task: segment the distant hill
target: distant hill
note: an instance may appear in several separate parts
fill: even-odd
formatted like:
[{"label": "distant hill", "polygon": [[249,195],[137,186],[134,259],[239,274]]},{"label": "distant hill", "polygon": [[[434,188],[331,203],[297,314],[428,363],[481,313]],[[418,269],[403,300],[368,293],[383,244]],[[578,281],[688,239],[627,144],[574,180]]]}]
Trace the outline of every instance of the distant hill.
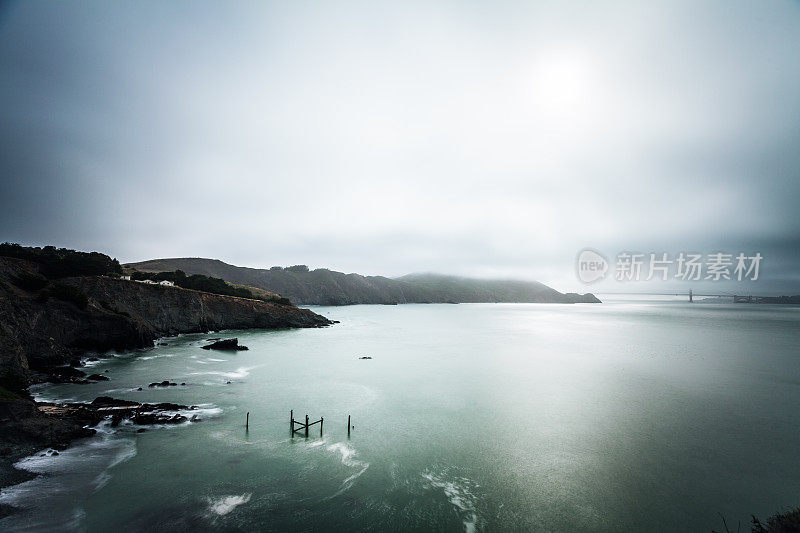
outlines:
[{"label": "distant hill", "polygon": [[412,274],[395,279],[379,276],[364,276],[357,274],[346,274],[326,269],[309,270],[305,265],[259,269],[234,266],[219,260],[199,258],[173,258],[152,260],[126,264],[125,268],[148,272],[156,272],[181,270],[188,274],[198,274],[221,278],[231,283],[255,287],[279,294],[290,299],[294,304],[307,305],[392,304],[407,303],[479,303],[483,302],[526,303],[600,303],[594,295],[563,294],[539,282],[507,280],[485,280],[434,274]]}]

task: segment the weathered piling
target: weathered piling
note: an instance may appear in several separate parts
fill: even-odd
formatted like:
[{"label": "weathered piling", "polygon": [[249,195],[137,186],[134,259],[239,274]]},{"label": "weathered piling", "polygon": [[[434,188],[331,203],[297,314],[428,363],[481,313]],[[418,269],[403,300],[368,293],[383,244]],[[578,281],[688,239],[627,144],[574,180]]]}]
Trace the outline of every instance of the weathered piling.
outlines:
[{"label": "weathered piling", "polygon": [[350,435],[351,425],[351,417],[349,414],[348,417],[347,430],[348,436]]},{"label": "weathered piling", "polygon": [[[290,433],[292,437],[299,432],[304,431],[304,436],[307,437],[309,436],[309,427],[316,424],[320,424],[320,437],[323,433],[323,428],[324,418],[321,417],[319,420],[313,422],[309,422],[309,417],[307,413],[305,416],[305,422],[299,421],[294,420],[293,415],[293,410],[290,410]],[[300,426],[297,429],[296,426]]]},{"label": "weathered piling", "polygon": [[249,429],[249,412],[247,412],[246,417],[246,429]]}]

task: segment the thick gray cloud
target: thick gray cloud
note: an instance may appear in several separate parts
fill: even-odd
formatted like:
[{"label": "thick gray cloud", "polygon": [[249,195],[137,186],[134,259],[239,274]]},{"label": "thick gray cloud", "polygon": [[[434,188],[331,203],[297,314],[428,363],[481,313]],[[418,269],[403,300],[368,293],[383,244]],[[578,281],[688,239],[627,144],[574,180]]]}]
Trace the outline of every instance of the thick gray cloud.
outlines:
[{"label": "thick gray cloud", "polygon": [[[125,261],[168,256],[207,256],[249,266],[303,263],[362,273],[396,275],[419,270],[538,279],[562,289],[581,289],[572,269],[577,251],[588,246],[606,252],[761,251],[765,270],[754,292],[799,292],[800,127],[800,5],[796,2],[666,2],[661,3],[403,2],[211,2],[25,2],[4,4],[0,15],[0,240],[103,250]],[[647,290],[647,286],[603,284],[604,290]],[[708,288],[742,292],[736,284]]]}]

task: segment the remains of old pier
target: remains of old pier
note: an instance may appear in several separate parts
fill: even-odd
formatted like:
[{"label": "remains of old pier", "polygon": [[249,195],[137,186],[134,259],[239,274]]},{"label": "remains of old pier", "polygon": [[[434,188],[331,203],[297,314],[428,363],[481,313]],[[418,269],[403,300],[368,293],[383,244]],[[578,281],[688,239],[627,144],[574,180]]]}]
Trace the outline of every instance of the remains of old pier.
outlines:
[{"label": "remains of old pier", "polygon": [[323,422],[324,418],[322,417],[318,420],[313,422],[309,422],[309,418],[307,414],[305,416],[305,422],[295,420],[293,417],[293,410],[290,411],[290,426],[292,438],[297,432],[304,432],[304,436],[307,437],[309,436],[309,427],[319,423],[320,427],[320,437],[323,433]]}]

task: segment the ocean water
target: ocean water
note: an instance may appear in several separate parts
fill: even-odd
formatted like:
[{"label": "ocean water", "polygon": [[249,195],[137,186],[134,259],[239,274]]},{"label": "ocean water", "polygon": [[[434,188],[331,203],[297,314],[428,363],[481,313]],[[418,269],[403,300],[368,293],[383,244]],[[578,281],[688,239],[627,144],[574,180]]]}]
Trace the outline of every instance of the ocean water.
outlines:
[{"label": "ocean water", "polygon": [[[800,504],[800,309],[786,306],[706,304],[654,298],[626,299],[617,296],[600,305],[494,304],[325,307],[314,310],[342,323],[326,329],[230,332],[251,350],[237,353],[201,350],[204,339],[221,334],[181,336],[153,349],[121,354],[93,365],[92,371],[106,371],[111,381],[89,385],[54,385],[35,389],[42,399],[89,401],[100,394],[152,403],[164,401],[201,405],[199,422],[136,432],[136,427],[107,428],[57,456],[34,456],[21,463],[40,477],[2,491],[0,502],[22,506],[22,511],[0,521],[0,529],[134,530],[497,531],[708,531],[722,528],[721,514],[730,526],[747,528],[751,513],[764,517]],[[324,419],[323,436],[314,425],[308,438],[289,435],[289,410],[298,418]],[[188,385],[149,390],[147,384],[167,379]],[[347,436],[348,413],[355,428]],[[246,412],[250,412],[250,430],[244,428]]]}]

